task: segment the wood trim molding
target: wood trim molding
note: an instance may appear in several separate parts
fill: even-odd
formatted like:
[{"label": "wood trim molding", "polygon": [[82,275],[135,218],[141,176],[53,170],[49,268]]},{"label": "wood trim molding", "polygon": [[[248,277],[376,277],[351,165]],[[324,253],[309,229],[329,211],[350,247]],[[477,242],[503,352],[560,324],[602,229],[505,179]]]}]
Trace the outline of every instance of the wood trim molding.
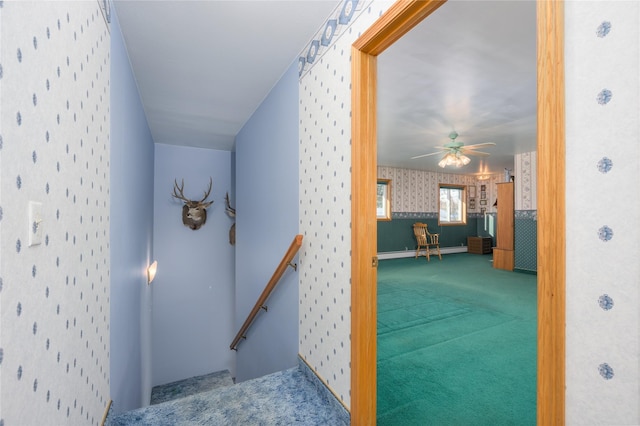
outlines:
[{"label": "wood trim molding", "polygon": [[[562,1],[538,0],[537,24],[538,42],[538,302],[538,346],[537,421],[539,425],[563,425],[565,397],[565,266],[564,111],[564,22]],[[445,2],[443,1],[399,0],[354,42],[352,51],[352,263],[351,396],[351,425],[374,425],[376,421],[376,271],[372,263],[376,256],[377,232],[375,209],[376,157],[376,57]]]},{"label": "wood trim molding", "polygon": [[362,52],[374,56],[378,55],[418,24],[425,18],[447,1],[445,0],[400,0],[395,3],[369,28],[354,42],[353,47]]},{"label": "wood trim molding", "polygon": [[377,222],[376,213],[377,151],[376,139],[377,135],[376,99],[377,87],[377,55],[393,43],[441,5],[444,1],[399,0],[355,41],[351,51],[352,75],[352,164],[351,184],[352,204],[351,338],[351,425],[374,425],[376,421],[376,405],[377,275]]},{"label": "wood trim molding", "polygon": [[376,70],[377,58],[352,48],[352,123],[357,123],[352,129],[352,175],[351,190],[352,198],[351,315],[351,425],[374,425],[376,421],[376,351],[377,331],[376,326],[377,310],[377,273],[373,258],[377,263],[377,240],[376,191],[377,176],[376,161]]},{"label": "wood trim molding", "polygon": [[100,426],[105,426],[109,415],[109,412],[111,408],[113,401],[110,399],[108,402],[106,407],[105,408],[102,419],[101,418]]},{"label": "wood trim molding", "polygon": [[537,425],[563,425],[565,421],[565,320],[566,256],[565,241],[566,237],[565,218],[565,147],[564,52],[564,5],[562,1],[539,1],[537,3],[537,63],[538,75],[537,118],[537,176],[538,230],[537,234],[538,296],[538,342]]}]

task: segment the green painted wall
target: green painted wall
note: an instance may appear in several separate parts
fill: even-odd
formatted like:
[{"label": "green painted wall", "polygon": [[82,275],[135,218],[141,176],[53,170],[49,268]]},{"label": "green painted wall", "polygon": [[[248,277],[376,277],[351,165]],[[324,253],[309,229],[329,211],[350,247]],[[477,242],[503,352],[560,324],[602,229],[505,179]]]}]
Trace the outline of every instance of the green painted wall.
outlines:
[{"label": "green painted wall", "polygon": [[414,223],[419,222],[426,223],[430,232],[440,234],[440,244],[441,248],[448,247],[467,246],[467,236],[494,236],[494,232],[495,216],[489,215],[476,217],[469,217],[466,226],[445,226],[439,227],[436,218],[431,219],[421,218],[397,218],[390,221],[378,221],[378,237],[377,235],[378,252],[386,252],[410,250],[415,250],[416,244],[412,227]]},{"label": "green painted wall", "polygon": [[522,214],[517,214],[515,220],[515,254],[514,265],[515,269],[526,271],[537,271],[537,220],[532,217],[527,217]]}]

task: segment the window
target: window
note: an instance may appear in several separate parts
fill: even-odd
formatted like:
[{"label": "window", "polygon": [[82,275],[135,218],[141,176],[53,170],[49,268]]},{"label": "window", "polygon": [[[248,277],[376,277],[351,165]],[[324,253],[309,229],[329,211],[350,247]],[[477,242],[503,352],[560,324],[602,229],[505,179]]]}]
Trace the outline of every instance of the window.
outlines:
[{"label": "window", "polygon": [[439,184],[439,213],[438,222],[439,226],[454,225],[466,225],[467,220],[466,215],[466,186],[462,185]]},{"label": "window", "polygon": [[377,220],[387,221],[391,221],[391,180],[387,179],[377,179],[377,199],[376,203],[377,215]]}]

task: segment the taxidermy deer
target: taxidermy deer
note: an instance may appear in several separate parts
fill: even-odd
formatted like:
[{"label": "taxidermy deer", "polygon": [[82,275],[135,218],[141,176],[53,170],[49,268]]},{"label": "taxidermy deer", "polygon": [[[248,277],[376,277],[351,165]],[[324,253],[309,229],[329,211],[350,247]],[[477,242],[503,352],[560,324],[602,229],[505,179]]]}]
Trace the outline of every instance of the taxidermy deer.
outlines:
[{"label": "taxidermy deer", "polygon": [[214,201],[205,202],[211,192],[212,186],[212,178],[210,178],[210,182],[208,188],[205,192],[204,197],[199,201],[187,199],[183,194],[184,184],[184,180],[182,180],[181,185],[177,185],[177,180],[174,180],[173,197],[184,202],[182,213],[182,218],[183,224],[193,230],[199,229],[206,221],[206,210]]},{"label": "taxidermy deer", "polygon": [[[236,211],[230,204],[228,192],[227,192],[225,197],[226,207],[226,211],[229,215],[231,217],[235,218]],[[229,241],[231,245],[235,245],[235,221],[234,223],[231,227],[229,233]]]}]

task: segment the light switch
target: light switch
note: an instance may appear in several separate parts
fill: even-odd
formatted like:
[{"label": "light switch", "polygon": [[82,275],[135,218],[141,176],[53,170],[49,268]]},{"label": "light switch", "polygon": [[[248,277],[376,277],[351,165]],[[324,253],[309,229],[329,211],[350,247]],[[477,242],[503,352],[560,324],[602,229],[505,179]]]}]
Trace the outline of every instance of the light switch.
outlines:
[{"label": "light switch", "polygon": [[42,244],[43,227],[42,210],[42,202],[29,201],[28,208],[28,217],[29,229],[28,246],[30,247],[36,245]]}]

